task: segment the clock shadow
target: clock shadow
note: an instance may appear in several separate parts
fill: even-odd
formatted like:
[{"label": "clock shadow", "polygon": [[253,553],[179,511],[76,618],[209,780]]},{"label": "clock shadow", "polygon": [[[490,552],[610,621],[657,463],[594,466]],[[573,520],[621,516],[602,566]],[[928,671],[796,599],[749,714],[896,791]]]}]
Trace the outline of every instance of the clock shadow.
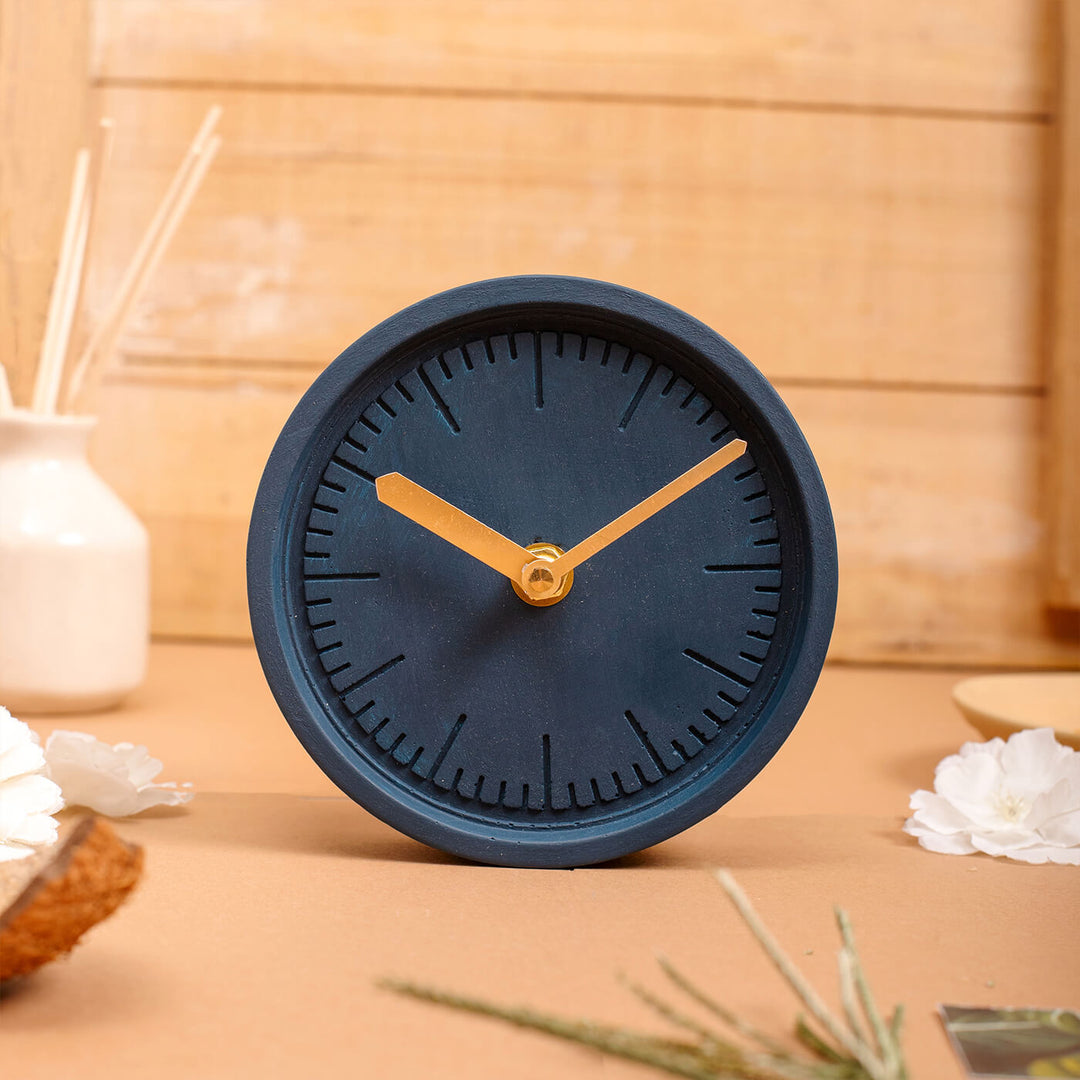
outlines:
[{"label": "clock shadow", "polygon": [[[124,821],[124,837],[153,849],[175,845],[200,849],[233,848],[334,860],[357,864],[384,863],[494,872],[505,868],[454,856],[402,834],[343,796],[202,793],[180,814],[147,816]],[[850,861],[854,856],[847,844],[826,843],[823,839],[844,819],[816,818],[745,819],[715,816],[685,832],[645,850],[580,868],[592,872],[659,872],[690,869],[705,872],[721,866],[736,872],[754,869],[815,869]]]},{"label": "clock shadow", "polygon": [[467,865],[466,861],[417,841],[392,828],[349,799],[339,796],[307,796],[276,794],[200,793],[179,821],[163,821],[164,814],[125,821],[125,837],[150,847],[158,843],[192,844],[196,846],[253,849],[277,853],[388,862],[441,865]]},{"label": "clock shadow", "polygon": [[[829,840],[836,833],[863,828],[865,835],[877,835],[857,819],[832,818],[823,816],[744,818],[721,815],[714,815],[688,830],[654,846],[596,866],[590,869],[665,871],[693,869],[707,871],[724,868],[736,873],[753,870],[813,870],[850,863],[854,857],[851,846]],[[897,830],[903,840],[909,839]]]},{"label": "clock shadow", "polygon": [[630,871],[703,869],[711,866],[728,864],[718,862],[716,855],[711,858],[703,852],[689,851],[679,845],[678,838],[613,859],[584,867],[590,870]]},{"label": "clock shadow", "polygon": [[[125,822],[125,836],[151,847],[158,843],[176,842],[204,847],[230,847],[345,860],[497,870],[501,867],[448,854],[395,830],[354,802],[342,796],[202,793],[180,813],[143,815]],[[695,843],[695,829],[639,852],[580,868],[595,871],[629,871],[701,868],[718,865],[745,866],[746,845],[733,845],[734,850],[723,851],[703,837]]]},{"label": "clock shadow", "polygon": [[684,865],[683,861],[677,858],[673,859],[664,849],[665,844],[657,846],[592,865],[588,868],[594,870],[632,870],[672,868]]}]

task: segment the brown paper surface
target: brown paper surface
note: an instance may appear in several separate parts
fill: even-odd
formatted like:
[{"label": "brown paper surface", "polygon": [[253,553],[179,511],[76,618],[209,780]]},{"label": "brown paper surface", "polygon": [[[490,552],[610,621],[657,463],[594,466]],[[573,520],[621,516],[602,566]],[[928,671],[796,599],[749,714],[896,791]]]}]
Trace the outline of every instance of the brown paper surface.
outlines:
[{"label": "brown paper surface", "polygon": [[378,975],[402,976],[502,1002],[662,1031],[665,1026],[617,984],[618,971],[658,991],[667,990],[653,958],[661,952],[718,998],[770,1032],[787,1028],[798,1008],[707,870],[729,866],[780,941],[830,1002],[836,1003],[834,903],[842,903],[852,916],[868,973],[884,1007],[903,1000],[909,1012],[907,1044],[912,1080],[949,1080],[963,1076],[934,1014],[936,1003],[1080,1005],[1079,872],[1073,867],[1033,867],[981,857],[958,858],[925,853],[899,831],[900,816],[715,816],[662,846],[607,866],[566,872],[488,868],[459,862],[401,836],[344,798],[202,794],[188,809],[121,823],[121,832],[147,849],[147,876],[128,906],[92,932],[68,960],[52,965],[5,996],[0,1038],[5,1077],[17,1080],[213,1077],[502,1077],[645,1077],[649,1070],[504,1024],[397,997],[373,986]]}]

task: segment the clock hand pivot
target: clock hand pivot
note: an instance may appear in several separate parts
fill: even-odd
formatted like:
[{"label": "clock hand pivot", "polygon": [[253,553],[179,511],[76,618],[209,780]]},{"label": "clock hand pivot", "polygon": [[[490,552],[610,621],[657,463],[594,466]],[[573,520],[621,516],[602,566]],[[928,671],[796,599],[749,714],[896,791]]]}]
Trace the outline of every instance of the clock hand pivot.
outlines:
[{"label": "clock hand pivot", "polygon": [[535,543],[528,546],[531,559],[521,570],[519,582],[512,582],[515,591],[520,598],[535,606],[549,606],[558,602],[566,596],[572,586],[574,576],[572,571],[565,574],[554,573],[551,569],[552,562],[564,553],[559,546],[542,543]]}]

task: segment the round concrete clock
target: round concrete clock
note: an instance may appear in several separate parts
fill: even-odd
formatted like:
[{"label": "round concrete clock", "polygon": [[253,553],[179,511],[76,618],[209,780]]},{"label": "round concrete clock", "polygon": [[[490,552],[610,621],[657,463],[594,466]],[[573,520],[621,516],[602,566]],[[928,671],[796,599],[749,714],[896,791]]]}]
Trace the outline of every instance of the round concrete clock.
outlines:
[{"label": "round concrete clock", "polygon": [[531,867],[575,866],[608,860],[666,839],[713,812],[745,786],[778,750],[804,708],[824,660],[835,608],[837,551],[825,489],[806,442],[778,395],[742,354],[705,325],[660,301],[625,288],[583,279],[536,276],[479,282],[424,300],[387,320],[342,352],[299,402],[273,449],[255,501],[247,549],[250,613],[261,661],[277,702],[305,749],[344,792],[385,821],[421,841],[477,861]]}]

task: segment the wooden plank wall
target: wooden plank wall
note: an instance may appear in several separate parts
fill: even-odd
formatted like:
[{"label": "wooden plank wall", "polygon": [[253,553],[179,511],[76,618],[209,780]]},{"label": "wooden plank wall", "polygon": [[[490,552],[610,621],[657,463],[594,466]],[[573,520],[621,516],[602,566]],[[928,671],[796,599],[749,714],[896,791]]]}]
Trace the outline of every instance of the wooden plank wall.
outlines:
[{"label": "wooden plank wall", "polygon": [[843,660],[1030,665],[1075,663],[1076,640],[1052,630],[1040,591],[1045,548],[1040,465],[1045,406],[1046,217],[1057,5],[1049,0],[772,0],[502,1],[434,0],[93,0],[93,79],[101,109],[118,120],[114,170],[90,303],[100,309],[187,140],[211,102],[225,105],[223,153],[123,342],[125,365],[104,389],[96,456],[102,470],[148,521],[153,534],[155,627],[161,635],[247,637],[242,553],[250,500],[275,434],[305,386],[351,339],[413,299],[470,280],[518,272],[570,273],[615,280],[658,295],[702,317],[739,345],[779,387],[817,452],[835,508],[841,552],[841,598],[832,657]]},{"label": "wooden plank wall", "polygon": [[13,393],[19,401],[29,401],[66,211],[75,155],[85,135],[88,91],[85,68],[89,31],[86,0],[0,0],[0,360],[9,374]]},{"label": "wooden plank wall", "polygon": [[1049,443],[1046,466],[1049,480],[1048,507],[1051,529],[1048,558],[1051,601],[1065,609],[1080,610],[1080,3],[1064,7],[1061,44],[1061,73],[1057,109],[1057,151],[1053,298],[1050,328],[1051,340]]}]

